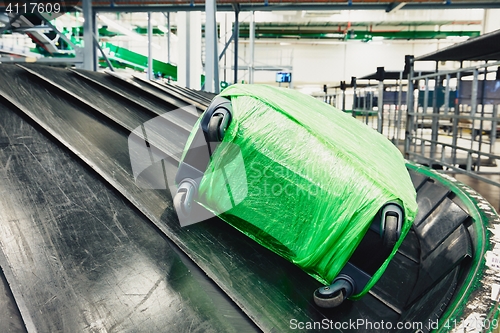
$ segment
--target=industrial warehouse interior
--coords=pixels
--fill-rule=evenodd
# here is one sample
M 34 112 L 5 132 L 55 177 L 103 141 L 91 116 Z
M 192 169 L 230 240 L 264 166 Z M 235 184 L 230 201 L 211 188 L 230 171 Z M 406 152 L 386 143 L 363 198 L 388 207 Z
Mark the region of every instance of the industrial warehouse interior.
M 500 109 L 500 0 L 259 0 L 57 0 L 36 2 L 0 1 L 0 332 L 18 332 L 500 332 Z

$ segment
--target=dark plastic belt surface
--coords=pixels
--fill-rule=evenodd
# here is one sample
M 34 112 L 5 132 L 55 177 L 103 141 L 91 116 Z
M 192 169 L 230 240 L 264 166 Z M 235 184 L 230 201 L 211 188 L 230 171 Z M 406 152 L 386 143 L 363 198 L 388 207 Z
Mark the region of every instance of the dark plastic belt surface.
M 23 69 L 13 66 L 0 65 L 0 76 L 10 78 L 0 82 L 0 102 L 28 122 L 36 125 L 34 135 L 48 147 L 48 140 L 55 142 L 64 154 L 42 149 L 37 156 L 42 166 L 52 165 L 53 176 L 45 176 L 48 188 L 37 189 L 40 196 L 49 198 L 60 189 L 49 187 L 68 171 L 58 163 L 83 166 L 82 171 L 88 178 L 70 177 L 62 188 L 73 186 L 73 195 L 87 205 L 99 205 L 91 209 L 96 215 L 81 215 L 91 220 L 102 215 L 108 218 L 97 218 L 91 234 L 77 228 L 85 225 L 85 221 L 54 231 L 63 233 L 69 242 L 72 231 L 77 239 L 87 240 L 99 248 L 106 242 L 116 244 L 116 237 L 105 228 L 115 228 L 112 210 L 85 186 L 100 188 L 106 183 L 100 193 L 115 205 L 122 205 L 119 214 L 129 214 L 130 221 L 136 221 L 130 232 L 152 222 L 159 227 L 143 240 L 120 245 L 123 252 L 106 257 L 106 251 L 96 253 L 93 257 L 96 274 L 107 265 L 124 268 L 126 272 L 140 263 L 159 265 L 158 272 L 166 272 L 170 266 L 169 257 L 156 247 L 166 244 L 159 230 L 170 238 L 203 270 L 201 276 L 207 274 L 263 331 L 290 331 L 290 322 L 293 318 L 300 322 L 320 322 L 324 319 L 340 322 L 365 318 L 372 321 L 426 321 L 442 312 L 456 287 L 459 268 L 466 267 L 471 249 L 467 230 L 459 220 L 465 217 L 450 201 L 449 190 L 410 170 L 411 177 L 418 189 L 419 219 L 384 275 L 372 291 L 360 301 L 347 303 L 333 310 L 318 309 L 312 302 L 312 292 L 320 285 L 295 266 L 263 248 L 225 223 L 216 218 L 187 228 L 180 228 L 172 210 L 168 191 L 139 189 L 132 176 L 127 144 L 130 128 L 151 117 L 140 108 L 124 105 L 124 99 L 112 95 L 110 90 L 92 93 L 97 86 L 87 82 L 86 93 L 81 93 L 78 75 L 70 71 L 39 69 L 35 66 L 27 66 L 30 70 L 38 71 L 54 82 L 64 82 L 64 88 L 95 106 L 90 107 L 53 87 Z M 88 73 L 92 78 L 133 98 L 137 92 L 146 90 L 120 79 L 96 73 Z M 162 110 L 173 97 L 160 93 L 156 96 L 150 91 L 137 97 L 144 106 Z M 194 287 L 181 290 L 191 296 L 181 298 L 175 307 L 194 309 L 208 303 L 193 296 L 198 290 Z M 85 248 L 76 246 L 74 251 L 84 251 L 66 266 L 57 266 L 61 273 L 69 272 L 81 262 Z M 182 151 L 188 132 L 168 142 L 168 149 Z M 80 222 L 81 216 L 62 207 L 53 208 L 64 222 L 70 216 Z M 436 231 L 422 249 L 418 242 L 427 229 Z M 93 306 L 85 306 L 85 311 L 98 320 L 106 317 Z M 39 332 L 52 325 L 50 316 L 36 317 L 41 321 Z M 158 301 L 159 314 L 170 317 L 156 320 L 176 320 L 163 312 L 170 304 Z M 31 291 L 35 294 L 47 288 L 47 283 L 30 284 Z M 444 204 L 453 209 L 455 218 L 438 213 Z M 190 330 L 211 331 L 202 323 L 195 321 Z M 443 240 L 455 250 L 449 252 L 433 243 Z M 172 289 L 179 281 L 166 279 L 164 289 Z M 153 262 L 141 257 L 130 263 L 135 254 L 155 257 Z M 20 125 L 9 125 L 13 135 L 20 135 Z M 211 314 L 208 305 L 206 316 L 212 324 L 218 314 Z M 61 301 L 55 312 L 64 310 L 71 303 Z M 38 220 L 38 229 L 52 220 L 48 218 Z M 164 162 L 167 171 L 174 166 L 174 159 Z M 11 124 L 17 116 L 9 115 L 2 120 Z M 17 164 L 12 158 L 10 164 L 22 169 L 25 164 Z M 450 230 L 441 230 L 440 222 L 450 226 Z M 434 256 L 440 260 L 438 267 L 432 265 Z M 66 155 L 68 151 L 77 152 L 81 157 Z M 40 251 L 49 251 L 51 245 L 45 244 Z M 19 180 L 28 179 L 21 173 L 15 175 Z M 37 203 L 44 212 L 49 213 L 43 203 Z M 213 324 L 217 331 L 231 331 Z M 42 269 L 35 273 L 47 280 Z M 38 307 L 30 307 L 29 314 L 38 311 Z M 164 331 L 165 326 L 157 330 L 152 326 L 151 331 Z M 124 111 L 124 118 L 119 118 L 119 110 Z M 117 124 L 113 118 L 117 118 L 124 124 Z M 25 150 L 22 158 L 30 158 Z M 115 233 L 120 240 L 120 232 L 118 228 Z M 348 328 L 340 331 L 356 331 Z M 127 286 L 134 289 L 131 281 Z M 105 104 L 112 100 L 113 106 Z M 8 156 L 2 163 L 7 164 Z M 429 282 L 421 281 L 420 276 Z
M 101 329 L 123 331 L 163 332 L 167 328 L 182 331 L 194 326 L 198 332 L 213 332 L 251 330 L 257 330 L 209 279 L 174 245 L 163 237 L 148 220 L 89 169 L 44 136 L 17 115 L 4 103 L 0 101 L 0 125 L 4 134 L 9 138 L 9 145 L 0 150 L 1 177 L 0 192 L 5 194 L 0 199 L 1 214 L 0 241 L 5 260 L 2 264 L 28 329 L 41 332 L 76 331 L 82 332 L 88 329 Z

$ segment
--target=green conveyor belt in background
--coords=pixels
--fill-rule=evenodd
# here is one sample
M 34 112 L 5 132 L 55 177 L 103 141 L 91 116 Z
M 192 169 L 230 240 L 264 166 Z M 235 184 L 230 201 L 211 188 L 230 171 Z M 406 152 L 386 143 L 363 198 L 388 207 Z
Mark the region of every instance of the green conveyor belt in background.
M 125 48 L 117 46 L 111 43 L 106 42 L 102 44 L 103 49 L 109 49 L 108 57 L 114 67 L 121 68 L 131 68 L 135 70 L 143 71 L 147 70 L 148 64 L 148 57 Z M 162 76 L 162 77 L 177 81 L 177 66 L 159 60 L 153 59 L 153 72 Z M 101 67 L 107 67 L 107 63 L 103 57 L 100 57 L 99 63 Z M 201 74 L 201 85 L 204 85 L 205 76 Z
M 117 46 L 111 43 L 106 42 L 102 44 L 103 49 L 109 49 L 109 59 L 112 63 L 113 66 L 121 68 L 131 68 L 142 71 L 146 70 L 148 66 L 148 57 L 122 47 Z M 154 59 L 153 62 L 153 69 L 154 73 L 159 74 L 166 78 L 169 78 L 175 81 L 177 80 L 177 66 Z M 100 60 L 100 66 L 107 67 L 106 61 L 102 57 Z M 203 76 L 202 80 L 204 80 Z

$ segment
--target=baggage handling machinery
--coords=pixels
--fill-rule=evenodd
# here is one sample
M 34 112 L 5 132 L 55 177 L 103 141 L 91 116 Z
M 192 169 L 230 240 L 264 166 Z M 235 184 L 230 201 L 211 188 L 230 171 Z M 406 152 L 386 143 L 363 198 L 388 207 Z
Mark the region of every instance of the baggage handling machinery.
M 346 301 L 333 310 L 315 306 L 310 292 L 329 283 L 319 282 L 297 266 L 262 246 L 219 218 L 186 227 L 180 226 L 169 191 L 144 188 L 130 169 L 129 130 L 185 105 L 170 91 L 173 87 L 132 77 L 132 82 L 110 74 L 68 70 L 31 65 L 20 66 L 2 65 L 0 71 L 3 76 L 17 79 L 0 83 L 1 164 L 5 166 L 0 188 L 9 196 L 1 196 L 0 201 L 7 209 L 0 216 L 4 221 L 0 240 L 5 285 L 20 308 L 19 321 L 40 332 L 63 330 L 69 322 L 75 330 L 88 330 L 90 317 L 103 328 L 163 332 L 166 327 L 188 330 L 227 332 L 251 331 L 284 332 L 328 319 L 330 331 L 355 332 L 365 331 L 388 332 L 444 332 L 469 330 L 489 332 L 498 328 L 498 294 L 494 291 L 498 281 L 498 214 L 478 193 L 454 179 L 437 171 L 409 162 L 405 165 L 417 195 L 418 211 L 410 230 L 380 279 L 365 296 L 355 302 Z M 172 172 L 172 184 L 180 161 L 176 154 L 183 151 L 190 131 L 209 103 L 193 96 L 205 105 L 194 114 L 183 110 L 168 122 L 161 122 L 166 141 L 155 141 L 149 128 L 142 147 L 145 153 L 167 151 L 165 159 L 158 162 Z M 362 325 L 348 330 L 336 325 L 364 318 Z M 173 249 L 183 255 L 187 268 L 166 248 L 171 239 Z M 0 310 L 0 328 L 16 318 Z M 4 219 L 10 213 L 35 218 Z M 6 206 L 12 200 L 23 200 L 21 205 Z M 373 326 L 383 321 L 387 325 L 378 329 Z M 231 125 L 224 141 L 232 136 Z M 31 254 L 32 261 L 18 254 Z M 66 295 L 46 302 L 53 295 Z M 253 325 L 242 328 L 242 320 Z M 151 297 L 144 303 L 147 291 Z M 196 201 L 191 215 L 196 214 Z M 81 257 L 90 259 L 82 264 Z M 233 107 L 239 99 L 232 99 Z M 54 258 L 62 264 L 54 265 Z M 26 90 L 32 98 L 26 99 Z
M 403 210 L 398 202 L 387 202 L 379 211 L 372 221 L 369 230 L 362 240 L 351 259 L 329 286 L 320 287 L 314 292 L 313 297 L 316 304 L 321 307 L 330 308 L 340 305 L 345 299 L 362 292 L 374 274 L 387 258 L 393 249 L 401 235 L 402 223 L 404 216 Z M 190 145 L 197 148 L 187 150 L 184 158 L 181 162 L 176 176 L 177 192 L 172 200 L 180 219 L 188 219 L 194 202 L 197 198 L 200 182 L 206 171 L 212 155 L 222 141 L 233 116 L 231 101 L 225 97 L 219 97 L 214 99 L 202 116 L 198 127 L 195 126 L 193 140 Z M 369 263 L 365 260 L 366 256 L 370 257 Z M 224 177 L 228 177 L 222 170 Z

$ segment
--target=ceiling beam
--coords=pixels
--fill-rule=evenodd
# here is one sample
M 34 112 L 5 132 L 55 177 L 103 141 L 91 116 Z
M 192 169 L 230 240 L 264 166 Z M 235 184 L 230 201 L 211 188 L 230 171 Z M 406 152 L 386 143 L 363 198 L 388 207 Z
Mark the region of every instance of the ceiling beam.
M 240 6 L 240 11 L 293 11 L 300 10 L 315 11 L 338 10 L 381 10 L 386 11 L 392 2 L 354 2 L 350 4 L 347 2 L 326 2 L 302 3 L 292 2 L 294 3 L 273 2 L 273 0 L 269 0 L 266 5 L 265 1 L 259 2 L 238 2 Z M 205 7 L 203 3 L 195 3 L 178 4 L 160 3 L 148 5 L 120 5 L 115 2 L 114 5 L 109 5 L 95 4 L 93 8 L 95 12 L 172 12 L 195 11 L 205 11 Z M 432 9 L 477 9 L 500 8 L 500 1 L 493 2 L 489 1 L 456 1 L 452 2 L 408 2 L 398 9 L 409 10 Z M 218 2 L 217 10 L 220 12 L 230 12 L 234 11 L 233 5 L 225 2 Z M 67 5 L 64 11 L 77 11 L 79 7 Z M 0 2 L 0 12 L 5 11 L 5 6 L 3 2 Z M 394 9 L 398 6 L 405 2 L 401 2 L 400 4 L 395 6 Z
M 372 3 L 374 4 L 359 4 L 355 3 L 351 5 L 343 4 L 322 3 L 304 4 L 270 4 L 266 5 L 246 4 L 240 4 L 240 11 L 293 11 L 300 10 L 315 11 L 338 10 L 386 10 L 387 4 Z M 104 6 L 97 6 L 93 8 L 97 12 L 168 12 L 191 11 L 205 11 L 204 5 L 152 5 L 150 6 L 116 6 L 112 7 Z M 408 3 L 404 6 L 404 10 L 435 9 L 473 9 L 500 8 L 500 2 L 490 3 L 492 2 L 461 2 L 448 4 L 444 3 Z M 234 11 L 232 5 L 221 4 L 217 6 L 218 12 L 230 12 Z
M 328 0 L 317 0 L 313 3 L 290 1 L 290 3 L 285 3 L 279 0 L 264 0 L 261 2 L 256 2 L 252 0 L 246 1 L 236 1 L 240 6 L 240 11 L 288 11 L 305 10 L 309 11 L 348 10 L 377 10 L 392 11 L 401 9 L 406 10 L 437 9 L 479 9 L 500 8 L 500 1 L 449 1 L 401 2 L 396 5 L 397 2 L 383 1 L 385 2 L 332 2 Z M 109 5 L 103 5 L 104 1 L 99 1 L 93 6 L 94 12 L 173 12 L 196 11 L 205 11 L 204 1 L 195 0 L 191 2 L 187 1 L 179 3 L 167 2 L 164 0 L 158 0 L 158 2 L 153 1 L 145 2 L 150 4 L 142 5 L 132 5 L 122 4 L 110 1 Z M 234 11 L 233 5 L 227 1 L 219 1 L 217 8 L 219 12 L 230 12 Z M 73 5 L 71 1 L 66 1 L 65 6 L 61 9 L 65 12 L 82 11 L 77 5 Z M 0 13 L 6 10 L 5 2 L 0 2 Z

